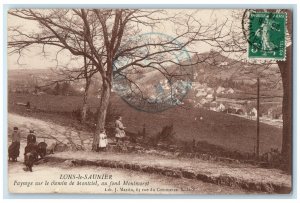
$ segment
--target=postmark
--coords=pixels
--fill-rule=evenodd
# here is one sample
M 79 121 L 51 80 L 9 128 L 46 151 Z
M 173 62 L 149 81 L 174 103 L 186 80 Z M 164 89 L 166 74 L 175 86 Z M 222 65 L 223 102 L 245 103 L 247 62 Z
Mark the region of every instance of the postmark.
M 191 65 L 191 59 L 187 50 L 182 47 L 181 43 L 167 34 L 154 32 L 149 32 L 132 38 L 123 46 L 125 50 L 114 63 L 114 77 L 113 90 L 125 101 L 131 106 L 141 111 L 154 112 L 159 112 L 181 104 L 183 99 L 191 87 L 193 76 L 193 70 Z
M 249 24 L 248 47 L 248 57 L 251 59 L 262 59 L 281 60 L 285 60 L 286 38 L 286 13 L 264 12 L 250 12 L 249 19 Z

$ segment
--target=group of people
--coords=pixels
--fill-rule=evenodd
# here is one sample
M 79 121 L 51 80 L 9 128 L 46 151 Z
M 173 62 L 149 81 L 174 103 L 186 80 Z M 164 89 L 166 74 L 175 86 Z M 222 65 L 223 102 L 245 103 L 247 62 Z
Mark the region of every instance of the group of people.
M 93 146 L 93 150 L 97 151 L 97 152 L 101 151 L 105 151 L 108 144 L 107 137 L 105 129 L 101 129 L 99 135 L 93 138 L 97 140 L 94 140 L 95 145 Z M 115 122 L 115 134 L 116 142 L 119 143 L 123 142 L 124 139 L 126 135 L 125 132 L 125 128 L 122 122 L 122 117 L 120 116 L 118 116 L 116 121 Z
M 20 133 L 18 127 L 14 127 L 13 129 L 12 138 L 11 136 L 12 142 L 9 148 L 9 160 L 16 162 L 18 157 L 19 157 L 20 149 L 21 134 Z M 36 137 L 33 130 L 30 130 L 28 135 L 27 138 L 27 144 L 25 148 L 25 152 L 26 154 L 26 149 L 29 150 L 28 147 L 33 146 L 31 145 L 36 145 Z
M 42 142 L 37 145 L 36 138 L 36 137 L 33 130 L 30 130 L 28 135 L 27 138 L 27 144 L 25 148 L 24 157 L 24 162 L 27 167 L 27 170 L 32 171 L 32 166 L 34 161 L 38 158 L 39 154 L 43 154 L 40 156 L 43 157 L 46 153 L 46 149 L 47 145 L 43 142 Z M 20 151 L 20 145 L 21 135 L 18 129 L 18 127 L 14 127 L 13 129 L 12 138 L 12 142 L 9 148 L 9 160 L 16 162 L 18 157 L 19 157 Z M 105 151 L 108 144 L 107 136 L 106 133 L 105 129 L 101 129 L 99 135 L 95 136 L 94 141 L 95 144 L 92 149 L 98 152 L 101 151 Z M 117 143 L 122 143 L 126 135 L 125 132 L 125 128 L 122 122 L 122 117 L 118 116 L 117 120 L 115 122 L 115 138 Z M 30 163 L 27 162 L 29 161 Z
M 34 161 L 37 160 L 38 156 L 38 146 L 36 140 L 36 135 L 35 135 L 33 130 L 30 130 L 28 135 L 27 138 L 27 144 L 24 150 L 24 163 L 26 166 L 27 167 L 23 170 L 27 170 L 32 171 L 32 166 Z M 21 134 L 19 131 L 18 127 L 14 127 L 13 129 L 12 138 L 12 142 L 10 146 L 9 147 L 9 161 L 11 161 L 16 162 L 18 157 L 19 157 L 20 152 L 20 148 Z

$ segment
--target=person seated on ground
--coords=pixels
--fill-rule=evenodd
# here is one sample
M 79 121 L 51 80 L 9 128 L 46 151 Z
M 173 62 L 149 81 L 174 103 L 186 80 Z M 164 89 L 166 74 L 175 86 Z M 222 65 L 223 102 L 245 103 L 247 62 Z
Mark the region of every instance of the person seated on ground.
M 19 132 L 17 127 L 12 128 L 14 129 L 13 133 L 12 134 L 12 142 L 10 146 L 9 147 L 9 160 L 11 160 L 15 162 L 17 161 L 17 157 L 19 157 L 20 149 L 20 141 L 21 137 L 20 132 Z
M 28 135 L 27 138 L 27 145 L 32 144 L 30 143 L 35 144 L 36 144 L 36 136 L 34 134 L 34 130 L 30 130 Z
M 99 138 L 99 146 L 98 151 L 106 151 L 107 143 L 108 145 L 107 137 L 105 129 L 103 129 L 100 131 Z
M 115 123 L 116 133 L 116 135 L 115 135 L 117 143 L 120 141 L 121 142 L 122 142 L 125 136 L 125 128 L 122 122 L 122 117 L 120 116 L 119 115 Z

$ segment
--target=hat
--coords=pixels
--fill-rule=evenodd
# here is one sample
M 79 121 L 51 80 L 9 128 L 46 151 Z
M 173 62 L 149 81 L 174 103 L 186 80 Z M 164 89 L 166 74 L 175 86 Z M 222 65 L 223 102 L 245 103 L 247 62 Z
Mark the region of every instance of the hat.
M 17 130 L 18 130 L 18 127 L 15 127 L 12 129 Z
M 34 133 L 34 130 L 30 130 L 29 133 Z

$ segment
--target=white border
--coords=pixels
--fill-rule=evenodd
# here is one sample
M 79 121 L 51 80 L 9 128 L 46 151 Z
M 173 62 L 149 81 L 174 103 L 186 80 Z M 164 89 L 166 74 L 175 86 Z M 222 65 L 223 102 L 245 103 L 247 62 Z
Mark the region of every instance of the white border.
M 37 0 L 2 0 L 0 5 L 1 13 L 0 17 L 1 19 L 0 27 L 3 31 L 3 4 L 45 4 L 70 4 L 71 7 L 74 4 L 99 4 L 103 3 L 116 4 L 124 4 L 125 2 L 131 4 L 141 4 L 141 1 L 135 0 L 128 0 L 124 1 L 120 0 L 111 0 L 103 2 L 96 0 L 86 0 L 82 1 L 78 0 L 43 0 L 45 1 Z M 299 13 L 299 1 L 295 0 L 283 0 L 279 1 L 273 0 L 266 0 L 262 1 L 248 0 L 241 1 L 237 0 L 210 0 L 209 2 L 205 1 L 202 3 L 216 4 L 216 6 L 220 4 L 251 4 L 256 3 L 257 5 L 262 4 L 297 4 L 296 8 Z M 243 201 L 244 202 L 270 202 L 275 203 L 284 201 L 285 202 L 298 202 L 299 194 L 299 187 L 297 187 L 297 199 L 290 199 L 286 200 L 278 199 L 236 199 L 233 200 L 229 199 L 215 199 L 205 200 L 205 202 L 225 202 L 223 203 L 239 202 Z M 199 4 L 202 2 L 195 0 L 188 0 L 173 2 L 175 1 L 153 0 L 145 0 L 142 4 L 164 4 L 168 3 L 172 5 L 174 3 L 178 5 L 181 4 L 185 6 L 188 4 Z M 6 122 L 3 117 L 4 113 L 3 105 L 3 101 L 4 85 L 2 80 L 1 81 L 0 94 L 3 95 L 0 102 L 1 106 L 1 119 L 2 125 Z M 294 75 L 294 87 L 298 90 L 300 89 L 298 85 L 297 79 L 299 79 L 299 73 L 300 71 L 296 70 L 299 67 L 294 67 L 294 74 L 296 73 L 298 75 Z M 294 46 L 299 47 L 299 33 L 297 29 L 294 33 L 297 33 L 297 44 L 294 43 Z M 128 199 L 119 201 L 126 202 L 140 202 L 143 200 L 135 200 Z M 299 101 L 299 94 L 294 91 L 294 101 Z M 22 200 L 22 202 L 29 202 L 46 201 L 48 200 Z M 1 49 L 0 56 L 1 63 L 3 66 L 3 49 Z M 3 162 L 3 155 L 4 154 L 0 153 L 1 161 L 0 169 L 3 170 L 2 164 Z M 294 117 L 299 114 L 298 108 L 294 108 Z M 182 202 L 182 199 L 178 199 L 176 200 L 170 200 L 167 202 Z M 1 32 L 1 39 L 0 44 L 4 46 L 3 43 L 3 32 Z M 300 127 L 299 119 L 293 124 Z M 103 201 L 107 202 L 111 202 L 111 200 L 94 200 L 96 202 Z M 73 199 L 72 202 L 81 202 L 86 200 L 80 200 Z M 293 56 L 296 58 L 299 58 L 299 51 L 297 48 L 297 56 Z M 3 79 L 3 68 L 0 72 L 1 78 Z M 299 169 L 299 156 L 298 154 L 297 166 Z M 66 198 L 61 200 L 55 200 L 58 201 L 67 202 Z M 3 146 L 3 139 L 0 139 L 0 145 Z M 204 201 L 204 199 L 196 200 L 188 200 L 191 201 Z M 1 171 L 1 180 L 3 180 L 3 171 Z M 1 183 L 0 189 L 3 193 L 3 186 Z M 19 200 L 4 200 L 6 201 L 14 202 Z M 296 131 L 294 136 L 298 136 L 298 131 Z M 149 202 L 154 200 L 144 200 L 142 201 Z M 299 19 L 296 27 L 299 28 Z M 299 138 L 298 138 L 297 146 L 299 146 Z M 112 200 L 114 202 L 120 202 L 117 200 Z M 297 183 L 300 182 L 298 177 Z M 248 198 L 245 195 L 244 198 Z

